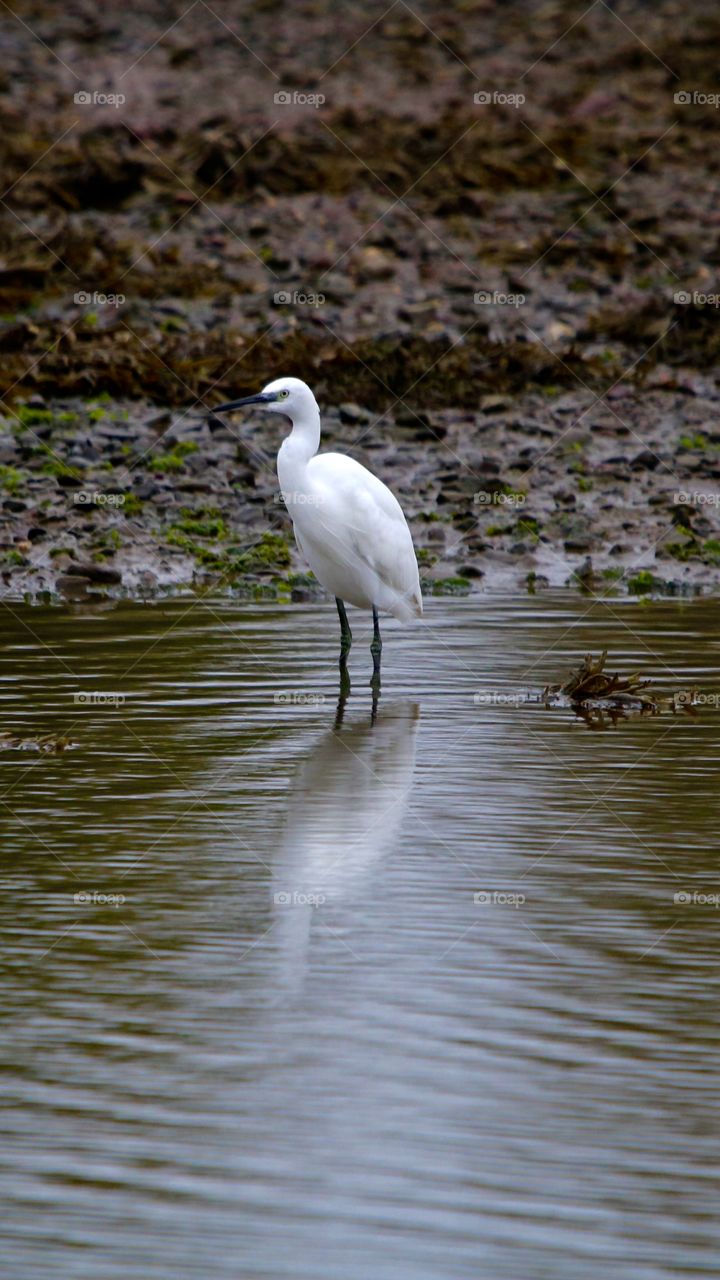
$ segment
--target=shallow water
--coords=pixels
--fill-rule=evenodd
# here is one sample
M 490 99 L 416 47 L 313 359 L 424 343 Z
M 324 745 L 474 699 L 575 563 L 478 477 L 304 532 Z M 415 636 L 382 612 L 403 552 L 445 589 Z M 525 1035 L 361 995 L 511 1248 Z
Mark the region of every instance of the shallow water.
M 385 629 L 384 686 L 375 726 L 370 725 L 368 621 L 354 615 L 353 688 L 339 729 L 336 720 L 336 618 L 330 606 L 244 608 L 225 601 L 63 610 L 2 607 L 1 728 L 22 735 L 68 733 L 77 747 L 60 755 L 0 750 L 0 805 L 4 816 L 0 1065 L 6 1105 L 0 1172 L 6 1208 L 0 1232 L 8 1276 L 98 1280 L 290 1277 L 306 1280 L 486 1280 L 717 1275 L 719 911 L 707 897 L 720 893 L 717 847 L 719 713 L 631 720 L 600 730 L 562 710 L 516 703 L 517 695 L 559 678 L 585 653 L 608 647 L 615 665 L 642 670 L 668 686 L 719 694 L 717 602 L 638 604 L 558 596 L 430 602 L 424 625 Z M 117 708 L 88 695 L 122 695 Z

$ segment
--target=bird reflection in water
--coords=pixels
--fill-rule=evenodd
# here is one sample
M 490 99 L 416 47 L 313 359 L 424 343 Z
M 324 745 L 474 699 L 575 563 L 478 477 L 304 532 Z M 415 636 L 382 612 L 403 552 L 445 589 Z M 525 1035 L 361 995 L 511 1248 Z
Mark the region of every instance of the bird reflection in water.
M 300 766 L 291 785 L 282 840 L 274 867 L 272 887 L 275 924 L 273 933 L 282 957 L 283 986 L 295 989 L 302 984 L 307 964 L 310 938 L 315 918 L 323 923 L 323 917 L 360 895 L 370 874 L 393 849 L 401 830 L 413 784 L 419 714 L 418 703 L 389 703 L 373 720 L 343 725 L 341 706 L 334 727 L 325 732 Z

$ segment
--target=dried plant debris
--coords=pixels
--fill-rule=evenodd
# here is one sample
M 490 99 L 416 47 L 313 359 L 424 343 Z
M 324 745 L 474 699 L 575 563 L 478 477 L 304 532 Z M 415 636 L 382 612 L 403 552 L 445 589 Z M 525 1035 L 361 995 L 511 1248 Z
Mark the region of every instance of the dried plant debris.
M 607 649 L 596 659 L 588 654 L 564 683 L 546 686 L 542 695 L 543 701 L 551 705 L 569 705 L 582 714 L 595 711 L 622 712 L 630 711 L 651 714 L 687 712 L 692 714 L 698 700 L 698 690 L 693 688 L 667 695 L 650 690 L 651 681 L 637 673 L 626 676 L 606 672 Z
M 46 754 L 60 754 L 78 745 L 67 735 L 49 734 L 41 736 L 25 736 L 3 731 L 0 735 L 0 751 L 9 750 L 17 750 L 34 751 Z

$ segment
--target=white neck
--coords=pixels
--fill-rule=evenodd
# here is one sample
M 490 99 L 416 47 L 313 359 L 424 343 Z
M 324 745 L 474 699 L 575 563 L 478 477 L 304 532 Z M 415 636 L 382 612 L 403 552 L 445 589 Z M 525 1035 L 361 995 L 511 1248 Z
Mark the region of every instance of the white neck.
M 283 493 L 296 489 L 307 464 L 318 451 L 320 440 L 320 417 L 318 405 L 314 402 L 306 406 L 293 418 L 292 430 L 283 442 L 279 451 L 277 461 L 278 476 Z

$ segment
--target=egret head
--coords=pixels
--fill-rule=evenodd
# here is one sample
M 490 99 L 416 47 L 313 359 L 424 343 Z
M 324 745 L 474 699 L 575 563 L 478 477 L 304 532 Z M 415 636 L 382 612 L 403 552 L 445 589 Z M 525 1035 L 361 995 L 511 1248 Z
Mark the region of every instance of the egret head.
M 294 420 L 303 418 L 313 411 L 317 412 L 317 405 L 312 390 L 301 380 L 294 377 L 282 377 L 267 384 L 261 392 L 235 401 L 226 403 L 212 409 L 213 414 L 233 410 L 244 406 L 257 404 L 270 411 L 284 414 Z

